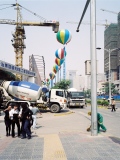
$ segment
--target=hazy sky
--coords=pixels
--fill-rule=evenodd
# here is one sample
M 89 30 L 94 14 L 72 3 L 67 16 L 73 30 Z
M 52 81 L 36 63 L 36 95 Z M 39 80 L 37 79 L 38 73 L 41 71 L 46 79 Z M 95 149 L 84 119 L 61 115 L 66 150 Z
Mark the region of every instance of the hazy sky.
M 56 20 L 60 22 L 60 29 L 68 29 L 72 33 L 72 37 L 71 42 L 67 44 L 66 49 L 67 53 L 66 62 L 67 70 L 77 70 L 79 74 L 85 75 L 85 67 L 84 62 L 90 59 L 90 25 L 81 25 L 79 34 L 76 32 L 77 24 L 70 24 L 65 22 L 70 21 L 79 22 L 82 13 L 87 0 L 28 0 L 18 0 L 18 4 L 19 3 L 26 8 L 38 14 L 43 17 L 47 20 Z M 55 61 L 55 51 L 63 46 L 63 45 L 59 43 L 56 39 L 56 34 L 53 32 L 51 27 L 41 27 L 30 26 L 25 27 L 26 39 L 25 38 L 26 49 L 24 50 L 23 61 L 23 67 L 27 69 L 29 68 L 29 55 L 33 54 L 38 55 L 44 56 L 45 60 L 46 68 L 46 76 L 49 77 L 48 75 L 52 70 L 53 65 L 55 64 L 54 59 Z M 0 59 L 10 63 L 15 64 L 15 56 L 14 49 L 11 43 L 12 36 L 11 33 L 14 32 L 15 26 L 10 25 L 6 24 L 0 24 Z M 112 22 L 113 23 L 117 22 L 117 14 L 114 14 L 108 12 L 104 12 L 99 9 L 104 9 L 117 12 L 118 13 L 120 10 L 120 0 L 96 0 L 96 17 L 97 23 L 105 24 L 105 20 L 107 19 L 108 23 Z M 0 10 L 0 19 L 9 19 L 16 20 L 16 11 L 13 7 L 9 9 Z M 97 25 L 96 35 L 97 37 L 97 46 L 104 48 L 104 33 L 105 27 Z M 97 51 L 97 58 L 99 61 L 99 72 L 104 73 L 104 53 L 101 49 L 101 51 Z M 28 12 L 22 9 L 21 11 L 23 20 L 30 21 L 41 21 L 40 19 L 34 16 Z M 83 20 L 84 22 L 90 22 L 90 5 Z M 14 0 L 0 0 L 0 5 L 5 4 L 13 4 L 17 2 Z M 7 6 L 0 6 L 1 9 Z

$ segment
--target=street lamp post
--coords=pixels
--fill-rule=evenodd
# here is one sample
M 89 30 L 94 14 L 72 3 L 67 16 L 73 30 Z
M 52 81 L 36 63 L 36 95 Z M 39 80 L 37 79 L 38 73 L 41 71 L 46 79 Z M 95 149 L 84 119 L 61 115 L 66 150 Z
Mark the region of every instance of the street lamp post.
M 103 48 L 105 49 L 99 47 L 95 48 L 99 50 L 102 49 L 108 52 L 109 56 L 109 105 L 111 105 L 111 64 L 110 57 L 112 52 L 118 50 L 120 50 L 120 48 L 111 49 L 107 49 Z
M 111 70 L 110 61 L 111 63 L 110 58 L 111 50 L 110 49 L 108 50 L 104 49 L 109 52 L 109 105 L 111 105 Z

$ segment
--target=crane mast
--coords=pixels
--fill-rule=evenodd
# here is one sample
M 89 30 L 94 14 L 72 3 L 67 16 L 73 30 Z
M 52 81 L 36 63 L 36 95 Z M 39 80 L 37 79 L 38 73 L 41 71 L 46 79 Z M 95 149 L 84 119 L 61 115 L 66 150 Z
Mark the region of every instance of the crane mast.
M 22 69 L 23 65 L 23 58 L 24 48 L 26 48 L 24 42 L 25 37 L 26 39 L 25 34 L 24 26 L 22 24 L 22 17 L 20 12 L 20 8 L 18 4 L 19 3 L 16 3 L 17 17 L 17 19 L 15 31 L 13 35 L 13 42 L 12 44 L 14 48 L 15 56 L 15 65 L 21 67 Z M 16 74 L 16 78 L 20 80 L 22 80 L 22 75 Z

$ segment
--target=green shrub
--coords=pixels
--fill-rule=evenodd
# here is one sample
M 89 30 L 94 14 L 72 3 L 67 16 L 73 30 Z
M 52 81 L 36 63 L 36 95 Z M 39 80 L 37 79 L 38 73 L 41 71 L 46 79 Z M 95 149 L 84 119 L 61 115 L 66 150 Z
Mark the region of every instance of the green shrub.
M 109 102 L 108 101 L 104 101 L 103 100 L 102 105 L 107 106 L 109 105 Z
M 87 103 L 91 104 L 91 100 L 86 100 L 86 104 Z
M 99 105 L 108 106 L 109 104 L 110 103 L 106 100 L 97 100 L 97 104 Z M 86 100 L 86 104 L 87 103 L 91 104 L 91 100 Z
M 102 105 L 102 101 L 101 100 L 97 100 L 97 104 L 100 105 Z

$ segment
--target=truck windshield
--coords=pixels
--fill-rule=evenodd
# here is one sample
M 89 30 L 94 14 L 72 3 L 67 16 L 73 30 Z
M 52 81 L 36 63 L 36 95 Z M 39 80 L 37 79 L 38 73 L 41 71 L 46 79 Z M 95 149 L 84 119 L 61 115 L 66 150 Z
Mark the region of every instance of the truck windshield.
M 84 92 L 71 92 L 71 98 L 83 98 L 84 96 Z

